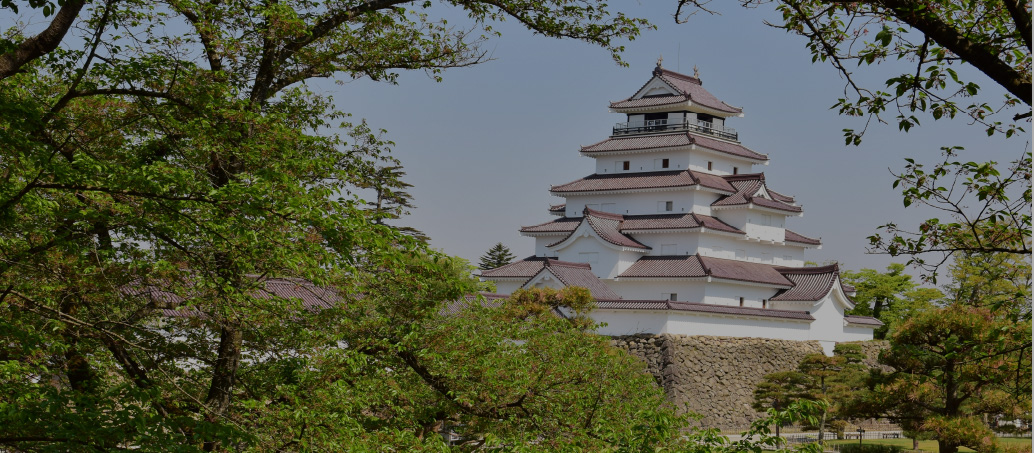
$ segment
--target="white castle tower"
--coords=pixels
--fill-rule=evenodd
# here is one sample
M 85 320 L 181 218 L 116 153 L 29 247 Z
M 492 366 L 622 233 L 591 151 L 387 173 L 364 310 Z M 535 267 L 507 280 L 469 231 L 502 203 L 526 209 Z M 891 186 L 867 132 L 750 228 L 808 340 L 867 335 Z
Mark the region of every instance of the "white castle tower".
M 610 111 L 627 115 L 627 120 L 614 126 L 610 138 L 581 148 L 581 154 L 596 160 L 595 174 L 550 188 L 550 192 L 566 202 L 549 207 L 549 213 L 561 218 L 520 229 L 521 234 L 536 239 L 535 256 L 481 274 L 483 278 L 495 282 L 501 295 L 520 288 L 586 286 L 599 303 L 593 318 L 606 324 L 599 333 L 614 336 L 640 333 L 758 337 L 797 340 L 820 340 L 828 353 L 836 342 L 872 339 L 873 329 L 882 325 L 877 319 L 843 314 L 852 307 L 853 289 L 840 283 L 838 266 L 804 267 L 804 250 L 821 247 L 820 241 L 786 229 L 787 219 L 803 215 L 794 198 L 771 190 L 763 173 L 755 173 L 754 165 L 768 165 L 769 158 L 742 145 L 735 130 L 726 125 L 729 118 L 742 117 L 742 109 L 728 105 L 704 89 L 698 74 L 688 76 L 662 68 L 659 61 L 649 80 L 630 98 L 610 104 Z

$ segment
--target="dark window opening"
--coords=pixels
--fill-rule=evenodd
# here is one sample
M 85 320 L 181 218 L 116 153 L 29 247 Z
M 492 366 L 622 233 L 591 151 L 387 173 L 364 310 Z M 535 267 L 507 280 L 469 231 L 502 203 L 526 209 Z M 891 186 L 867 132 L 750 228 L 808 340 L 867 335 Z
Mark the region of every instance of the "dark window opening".
M 733 173 L 734 175 L 738 174 L 738 167 L 733 167 Z
M 665 210 L 670 212 L 671 211 L 673 210 L 673 202 L 671 201 L 666 201 L 665 204 Z
M 744 306 L 744 297 L 740 297 L 739 300 L 739 306 L 742 307 Z
M 669 301 L 676 301 L 677 299 L 677 293 L 670 293 L 669 297 Z
M 623 161 L 623 170 L 630 170 L 630 161 Z
M 763 300 L 762 303 L 762 307 L 763 309 L 767 309 L 767 300 Z
M 668 159 L 662 159 L 662 168 L 669 168 L 670 164 L 670 160 Z
M 713 162 L 709 161 L 707 163 L 707 169 L 709 170 L 713 170 Z
M 700 122 L 704 122 L 713 124 L 714 122 L 715 117 L 711 115 L 699 113 L 697 115 L 697 121 Z

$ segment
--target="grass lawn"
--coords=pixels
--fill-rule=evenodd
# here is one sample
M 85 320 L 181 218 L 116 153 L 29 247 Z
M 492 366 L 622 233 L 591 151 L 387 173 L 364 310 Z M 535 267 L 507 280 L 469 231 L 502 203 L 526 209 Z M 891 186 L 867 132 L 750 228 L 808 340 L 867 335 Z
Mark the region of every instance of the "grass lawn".
M 912 439 L 901 438 L 899 439 L 867 439 L 862 441 L 862 443 L 871 444 L 877 444 L 901 446 L 908 450 L 912 448 Z M 1008 446 L 1031 446 L 1031 438 L 999 438 L 1000 444 Z M 919 443 L 919 449 L 930 452 L 938 452 L 938 446 L 936 440 L 921 440 Z M 826 442 L 830 444 L 841 444 L 858 443 L 858 440 L 835 440 Z M 964 448 L 960 448 L 960 452 L 972 452 L 973 450 Z

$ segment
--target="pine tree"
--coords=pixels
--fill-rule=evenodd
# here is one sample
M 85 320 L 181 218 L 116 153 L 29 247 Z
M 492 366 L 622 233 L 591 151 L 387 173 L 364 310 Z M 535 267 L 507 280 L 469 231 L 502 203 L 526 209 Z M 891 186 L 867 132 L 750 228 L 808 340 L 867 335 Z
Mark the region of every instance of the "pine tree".
M 516 256 L 511 253 L 509 249 L 500 242 L 495 245 L 484 255 L 480 257 L 480 263 L 479 268 L 482 270 L 488 270 L 497 268 L 506 265 L 513 261 Z

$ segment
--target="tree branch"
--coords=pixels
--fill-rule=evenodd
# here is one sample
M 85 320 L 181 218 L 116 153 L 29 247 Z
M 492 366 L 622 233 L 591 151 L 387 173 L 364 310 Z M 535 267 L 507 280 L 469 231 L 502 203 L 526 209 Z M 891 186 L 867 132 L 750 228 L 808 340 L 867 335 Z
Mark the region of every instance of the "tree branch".
M 15 49 L 0 56 L 0 80 L 18 73 L 23 66 L 55 50 L 62 40 L 85 4 L 87 0 L 72 0 L 64 3 L 52 20 L 50 24 L 43 32 L 20 43 Z

